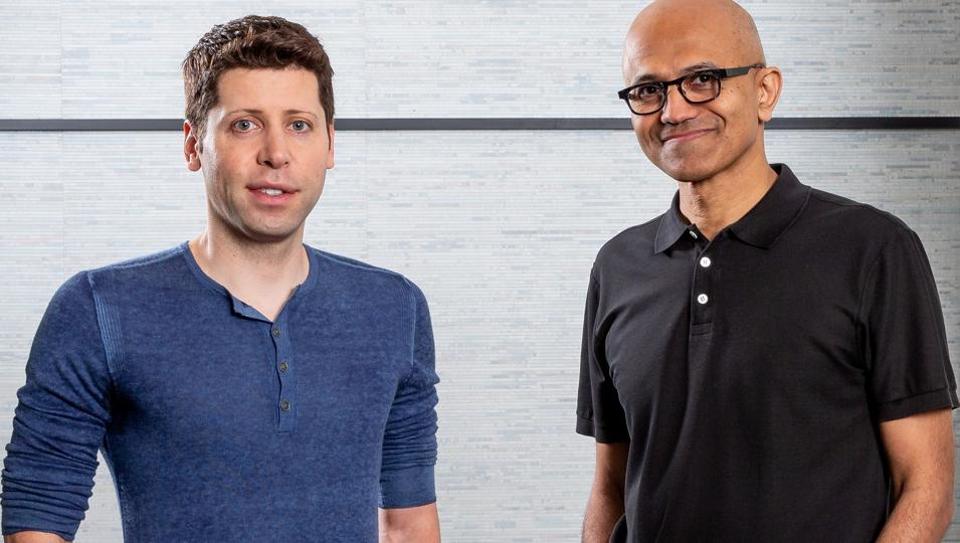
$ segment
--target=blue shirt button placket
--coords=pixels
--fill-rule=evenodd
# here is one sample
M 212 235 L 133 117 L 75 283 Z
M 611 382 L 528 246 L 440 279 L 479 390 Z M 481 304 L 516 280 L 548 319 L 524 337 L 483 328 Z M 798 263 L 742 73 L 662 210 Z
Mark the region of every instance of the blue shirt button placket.
M 294 392 L 289 354 L 289 334 L 284 333 L 285 326 L 279 320 L 272 325 L 270 332 L 275 348 L 275 355 L 274 362 L 279 382 L 279 400 L 277 406 L 279 410 L 278 417 L 278 431 L 285 432 L 293 430 L 294 422 L 293 396 Z

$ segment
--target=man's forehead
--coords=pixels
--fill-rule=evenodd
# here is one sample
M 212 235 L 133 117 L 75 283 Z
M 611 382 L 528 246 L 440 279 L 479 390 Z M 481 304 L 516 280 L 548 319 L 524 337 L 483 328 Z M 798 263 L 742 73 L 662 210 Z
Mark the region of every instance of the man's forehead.
M 278 68 L 236 68 L 225 71 L 220 76 L 217 83 L 218 105 L 225 109 L 280 109 L 284 110 L 295 109 L 311 111 L 322 109 L 319 98 L 319 85 L 314 72 L 298 67 Z
M 626 48 L 624 54 L 624 78 L 628 81 L 653 79 L 657 80 L 672 79 L 691 70 L 726 67 L 732 62 L 730 51 L 725 51 L 703 46 L 696 40 L 681 39 L 658 43 L 636 43 Z

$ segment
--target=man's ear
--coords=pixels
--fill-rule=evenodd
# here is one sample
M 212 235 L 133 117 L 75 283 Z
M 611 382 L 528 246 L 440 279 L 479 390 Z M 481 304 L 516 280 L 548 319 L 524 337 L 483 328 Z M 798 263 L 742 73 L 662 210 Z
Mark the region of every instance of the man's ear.
M 331 169 L 335 166 L 334 152 L 335 148 L 334 144 L 335 134 L 334 123 L 332 119 L 327 125 L 328 139 L 328 152 L 326 162 L 326 169 Z
M 202 147 L 196 127 L 192 126 L 190 122 L 185 120 L 183 124 L 184 142 L 184 155 L 187 167 L 191 171 L 199 171 L 201 167 L 200 154 Z
M 776 67 L 768 67 L 759 69 L 761 73 L 758 83 L 758 115 L 759 121 L 765 123 L 770 121 L 773 115 L 774 110 L 778 102 L 782 89 L 782 75 L 780 69 Z

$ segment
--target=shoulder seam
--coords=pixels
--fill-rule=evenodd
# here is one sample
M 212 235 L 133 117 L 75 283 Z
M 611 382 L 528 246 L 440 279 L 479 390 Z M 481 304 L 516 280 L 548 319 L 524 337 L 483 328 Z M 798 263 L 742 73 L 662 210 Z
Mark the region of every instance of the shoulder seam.
M 889 242 L 888 240 L 880 248 L 877 255 L 870 264 L 859 288 L 860 292 L 858 297 L 857 322 L 862 324 L 858 327 L 858 336 L 864 333 L 859 331 L 861 326 L 865 325 L 865 305 L 866 301 L 867 287 L 883 255 L 883 253 Z M 862 345 L 865 338 L 861 336 L 857 341 Z M 866 359 L 864 362 L 869 363 Z
M 409 308 L 410 312 L 411 327 L 410 334 L 410 352 L 408 374 L 400 381 L 405 381 L 412 377 L 416 369 L 416 338 L 417 328 L 417 301 L 414 289 L 411 283 L 404 278 L 401 284 L 405 289 L 410 302 Z
M 342 257 L 311 247 L 310 249 L 319 257 L 321 257 L 336 264 L 365 271 L 396 277 L 404 279 L 403 275 L 397 272 L 372 265 L 353 260 L 346 257 Z
M 168 249 L 154 254 L 136 258 L 129 260 L 113 263 L 87 270 L 88 273 L 97 274 L 114 271 L 133 269 L 149 265 L 163 260 L 175 258 L 181 255 L 180 246 L 174 248 Z
M 867 203 L 850 200 L 841 196 L 836 196 L 847 201 L 839 201 L 828 199 L 823 197 L 824 192 L 814 188 L 810 193 L 810 196 L 822 202 L 839 206 L 848 207 L 856 207 L 861 208 L 881 218 L 901 230 L 913 230 L 900 219 L 891 213 L 884 210 L 880 209 L 873 205 Z
M 108 325 L 112 323 L 116 326 L 119 326 L 119 322 L 114 322 L 116 319 L 111 319 L 107 308 L 97 292 L 95 282 L 92 271 L 86 271 L 84 274 L 91 292 L 91 297 L 94 303 L 97 326 L 106 364 L 107 373 L 109 377 L 111 388 L 115 389 L 117 385 L 116 372 L 115 368 L 118 363 L 119 342 L 111 336 L 112 327 Z

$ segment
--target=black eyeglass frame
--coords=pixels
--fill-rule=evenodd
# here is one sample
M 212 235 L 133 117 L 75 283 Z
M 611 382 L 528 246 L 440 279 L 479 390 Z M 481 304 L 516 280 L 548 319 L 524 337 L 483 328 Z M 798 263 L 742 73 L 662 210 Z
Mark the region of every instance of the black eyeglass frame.
M 682 97 L 690 104 L 700 104 L 710 102 L 718 97 L 722 89 L 722 80 L 728 78 L 747 74 L 752 69 L 766 68 L 765 64 L 757 63 L 751 65 L 732 68 L 714 68 L 699 70 L 690 73 L 670 81 L 649 81 L 636 84 L 618 91 L 617 96 L 626 102 L 629 110 L 636 115 L 649 115 L 661 111 L 666 104 L 668 91 L 670 86 L 676 85 Z M 709 99 L 697 101 L 691 99 L 686 96 L 681 83 L 688 78 L 695 77 L 704 74 L 713 74 L 718 80 L 717 93 Z M 659 86 L 662 92 L 659 107 L 652 111 L 643 113 L 636 112 L 631 106 L 629 98 L 630 91 L 644 86 Z

